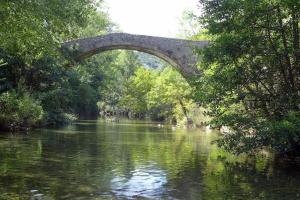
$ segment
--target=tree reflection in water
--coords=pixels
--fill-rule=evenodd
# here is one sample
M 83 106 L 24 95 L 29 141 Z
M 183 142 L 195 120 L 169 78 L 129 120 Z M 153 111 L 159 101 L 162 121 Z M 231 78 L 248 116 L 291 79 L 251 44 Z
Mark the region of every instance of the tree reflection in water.
M 288 168 L 278 167 L 274 161 L 271 154 L 259 155 L 253 157 L 241 156 L 237 157 L 223 151 L 210 143 L 218 137 L 217 133 L 207 133 L 197 130 L 180 130 L 172 131 L 169 127 L 161 128 L 151 123 L 125 121 L 117 124 L 110 124 L 99 121 L 83 121 L 61 129 L 44 129 L 32 132 L 28 135 L 0 135 L 0 199 L 10 200 L 15 199 L 28 199 L 35 194 L 42 194 L 42 199 L 86 199 L 143 198 L 156 199 L 160 198 L 191 199 L 282 199 L 300 199 L 300 171 L 298 167 Z M 37 193 L 31 194 L 34 189 Z

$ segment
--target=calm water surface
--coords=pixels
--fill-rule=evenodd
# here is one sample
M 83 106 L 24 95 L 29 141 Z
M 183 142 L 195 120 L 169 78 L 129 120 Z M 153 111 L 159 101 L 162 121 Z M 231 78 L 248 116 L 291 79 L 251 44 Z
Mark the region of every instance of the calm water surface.
M 119 123 L 106 123 L 102 121 L 81 121 L 61 129 L 44 129 L 31 132 L 26 135 L 0 134 L 0 200 L 23 199 L 31 200 L 82 199 L 198 199 L 209 200 L 238 199 L 245 200 L 262 199 L 300 199 L 300 168 L 296 166 L 285 166 L 275 164 L 271 155 L 266 153 L 255 157 L 248 157 L 244 156 L 236 157 L 221 150 L 210 143 L 218 137 L 216 133 L 197 130 L 173 130 L 169 127 L 160 128 L 154 123 L 124 121 Z

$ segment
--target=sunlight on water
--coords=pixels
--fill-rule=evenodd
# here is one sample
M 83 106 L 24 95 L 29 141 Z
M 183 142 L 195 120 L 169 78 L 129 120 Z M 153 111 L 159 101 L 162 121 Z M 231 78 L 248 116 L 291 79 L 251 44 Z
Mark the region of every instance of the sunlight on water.
M 157 198 L 164 194 L 165 192 L 164 184 L 168 183 L 167 182 L 166 173 L 159 169 L 154 163 L 150 163 L 149 165 L 145 166 L 140 166 L 131 172 L 129 178 L 117 176 L 111 180 L 112 193 L 118 196 L 128 198 L 140 197 L 151 198 Z

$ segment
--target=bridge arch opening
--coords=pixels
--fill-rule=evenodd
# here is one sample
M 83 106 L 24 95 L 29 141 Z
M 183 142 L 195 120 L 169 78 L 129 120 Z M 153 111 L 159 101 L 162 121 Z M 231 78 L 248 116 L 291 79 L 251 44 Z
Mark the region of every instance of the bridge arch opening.
M 110 51 L 119 51 L 117 50 L 126 51 L 130 51 L 142 53 L 148 55 L 150 55 L 156 58 L 169 64 L 177 69 L 180 69 L 180 67 L 178 63 L 163 53 L 158 51 L 152 50 L 154 49 L 149 49 L 141 48 L 137 46 L 127 46 L 121 45 L 123 46 L 117 45 L 116 46 L 112 46 L 104 47 L 100 49 L 96 49 L 95 51 L 91 52 L 88 53 L 90 54 L 85 54 L 78 58 L 76 59 L 79 60 L 84 59 L 98 54 Z

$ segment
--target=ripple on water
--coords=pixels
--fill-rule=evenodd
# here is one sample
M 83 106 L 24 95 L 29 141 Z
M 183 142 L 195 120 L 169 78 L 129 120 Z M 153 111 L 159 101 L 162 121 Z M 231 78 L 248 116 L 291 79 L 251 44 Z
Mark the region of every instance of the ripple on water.
M 131 171 L 127 177 L 123 176 L 115 176 L 111 181 L 111 189 L 113 194 L 120 197 L 131 198 L 141 197 L 148 198 L 152 198 L 164 196 L 166 193 L 166 189 L 164 186 L 167 182 L 166 173 L 162 170 L 157 167 L 154 163 L 150 163 L 145 166 L 138 166 L 135 170 Z

